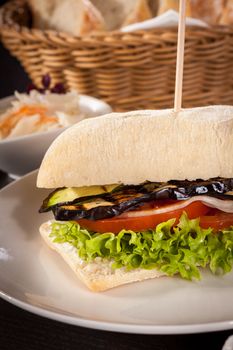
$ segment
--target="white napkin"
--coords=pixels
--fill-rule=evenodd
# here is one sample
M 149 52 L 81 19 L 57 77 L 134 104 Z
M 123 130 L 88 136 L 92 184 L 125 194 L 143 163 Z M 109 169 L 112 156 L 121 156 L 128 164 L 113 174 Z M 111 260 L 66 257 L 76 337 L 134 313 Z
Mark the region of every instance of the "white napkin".
M 228 337 L 222 349 L 223 350 L 233 350 L 233 335 L 229 337 Z
M 122 28 L 121 29 L 122 32 L 129 32 L 137 30 L 144 30 L 151 29 L 159 27 L 170 27 L 177 26 L 179 21 L 179 15 L 177 11 L 173 10 L 169 10 L 167 11 L 161 15 L 148 20 L 142 22 L 129 25 Z M 189 17 L 187 17 L 186 20 L 186 25 L 190 26 L 192 25 L 204 27 L 209 27 L 206 23 L 201 20 Z

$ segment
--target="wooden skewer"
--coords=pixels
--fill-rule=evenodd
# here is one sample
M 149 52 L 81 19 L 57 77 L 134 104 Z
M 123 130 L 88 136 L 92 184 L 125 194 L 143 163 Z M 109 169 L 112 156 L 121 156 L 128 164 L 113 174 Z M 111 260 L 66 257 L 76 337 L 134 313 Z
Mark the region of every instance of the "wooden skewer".
M 179 9 L 179 16 L 178 35 L 177 50 L 176 71 L 175 93 L 174 104 L 174 108 L 175 112 L 179 112 L 181 109 L 182 101 L 182 97 L 183 75 L 184 54 L 185 32 L 185 20 L 186 4 L 186 0 L 180 0 Z

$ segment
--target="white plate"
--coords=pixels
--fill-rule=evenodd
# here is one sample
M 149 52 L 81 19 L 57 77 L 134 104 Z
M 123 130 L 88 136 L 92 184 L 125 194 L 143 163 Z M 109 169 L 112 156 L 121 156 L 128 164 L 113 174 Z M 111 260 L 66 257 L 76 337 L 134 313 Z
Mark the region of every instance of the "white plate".
M 39 236 L 38 228 L 41 223 L 49 218 L 51 214 L 38 214 L 38 208 L 48 191 L 35 188 L 36 173 L 34 172 L 24 177 L 0 191 L 0 294 L 2 298 L 24 309 L 40 315 L 71 324 L 104 330 L 146 334 L 191 333 L 208 331 L 223 330 L 233 328 L 233 273 L 220 277 L 215 277 L 206 272 L 201 282 L 192 282 L 184 281 L 179 278 L 162 278 L 133 284 L 116 288 L 103 293 L 94 293 L 87 290 L 77 279 L 71 270 L 58 255 L 47 247 Z

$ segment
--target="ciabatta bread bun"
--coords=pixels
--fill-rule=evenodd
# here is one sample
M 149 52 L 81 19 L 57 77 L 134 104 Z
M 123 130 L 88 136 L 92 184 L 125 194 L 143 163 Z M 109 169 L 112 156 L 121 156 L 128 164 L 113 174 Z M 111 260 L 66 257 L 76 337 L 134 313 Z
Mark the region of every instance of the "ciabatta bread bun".
M 91 32 L 102 31 L 106 30 L 105 21 L 101 14 L 89 0 L 29 0 L 29 4 L 31 8 L 33 15 L 33 23 L 34 27 L 42 29 L 54 29 L 58 31 L 63 31 L 75 35 L 81 35 L 90 34 Z
M 122 26 L 126 26 L 131 24 L 138 23 L 144 21 L 153 17 L 152 12 L 148 4 L 147 0 L 139 0 L 135 2 L 135 8 L 128 14 L 123 23 Z
M 227 0 L 226 2 L 225 0 L 225 5 L 224 9 L 220 18 L 219 24 L 228 25 L 229 25 L 233 24 L 233 0 Z
M 187 179 L 192 180 L 199 178 L 206 179 L 217 177 L 229 178 L 233 176 L 233 106 L 210 106 L 183 110 L 176 114 L 172 109 L 162 110 L 137 111 L 124 113 L 113 113 L 100 117 L 84 120 L 62 133 L 53 143 L 48 150 L 42 162 L 38 175 L 37 186 L 46 188 L 71 187 L 76 187 L 119 183 L 130 184 L 138 184 L 147 180 L 152 181 L 164 182 L 172 179 L 181 180 Z
M 109 1 L 103 0 L 91 0 L 92 4 L 99 10 L 102 15 L 104 19 L 106 24 L 107 30 L 116 30 L 121 28 L 122 26 L 138 22 L 143 21 L 152 17 L 151 11 L 147 3 L 147 0 L 107 0 Z
M 164 276 L 165 274 L 154 269 L 150 270 L 144 269 L 135 269 L 128 272 L 125 268 L 115 269 L 111 269 L 111 261 L 105 261 L 97 257 L 94 262 L 85 262 L 79 257 L 77 249 L 68 243 L 55 243 L 50 235 L 51 231 L 50 226 L 52 222 L 49 221 L 41 225 L 40 229 L 40 233 L 47 245 L 61 255 L 62 257 L 82 282 L 91 290 L 97 292 L 103 291 L 115 287 L 125 284 L 148 279 Z
M 222 13 L 224 8 L 225 1 L 221 0 L 186 0 L 186 16 L 200 19 L 211 25 L 217 24 Z M 179 11 L 179 0 L 159 0 L 158 15 L 162 14 L 170 9 L 174 10 Z

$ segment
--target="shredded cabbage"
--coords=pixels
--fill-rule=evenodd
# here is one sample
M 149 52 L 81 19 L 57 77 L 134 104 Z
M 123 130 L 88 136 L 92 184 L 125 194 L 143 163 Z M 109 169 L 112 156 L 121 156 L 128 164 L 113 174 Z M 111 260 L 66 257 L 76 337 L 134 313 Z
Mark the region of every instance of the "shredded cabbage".
M 203 229 L 200 227 L 198 219 L 190 220 L 184 212 L 177 226 L 173 227 L 175 219 L 171 219 L 156 226 L 156 228 L 140 232 L 136 232 L 128 230 L 121 230 L 117 236 L 110 232 L 102 234 L 91 232 L 85 229 L 81 229 L 79 225 L 75 221 L 61 222 L 53 222 L 50 236 L 54 238 L 54 242 L 61 243 L 68 242 L 77 248 L 77 252 L 82 259 L 89 262 L 98 257 L 112 260 L 112 269 L 124 267 L 128 270 L 137 268 L 150 269 L 156 268 L 170 276 L 177 274 L 186 279 L 200 279 L 200 267 L 209 267 L 214 274 L 231 272 L 233 262 L 233 227 L 215 233 L 211 228 Z

